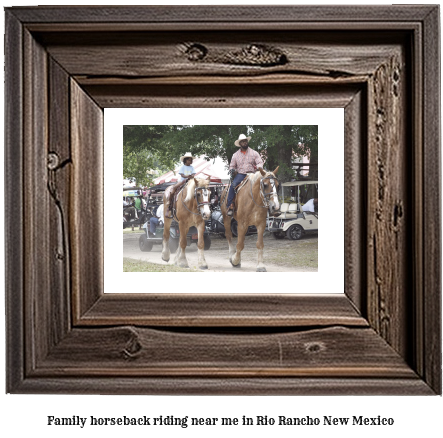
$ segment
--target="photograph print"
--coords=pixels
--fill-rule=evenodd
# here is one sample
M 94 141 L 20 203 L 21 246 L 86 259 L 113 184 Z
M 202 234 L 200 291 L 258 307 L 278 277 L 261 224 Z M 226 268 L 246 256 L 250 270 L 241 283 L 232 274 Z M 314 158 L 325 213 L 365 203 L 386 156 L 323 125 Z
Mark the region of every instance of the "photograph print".
M 123 272 L 199 272 L 208 270 L 214 272 L 318 272 L 318 125 L 123 125 Z

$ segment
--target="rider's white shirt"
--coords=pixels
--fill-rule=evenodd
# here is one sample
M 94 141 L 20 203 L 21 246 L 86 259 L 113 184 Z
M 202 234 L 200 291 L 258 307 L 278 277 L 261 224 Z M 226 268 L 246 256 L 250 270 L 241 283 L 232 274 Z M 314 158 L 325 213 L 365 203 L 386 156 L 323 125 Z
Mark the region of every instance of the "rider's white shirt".
M 302 206 L 302 210 L 305 211 L 315 212 L 314 203 L 314 198 L 311 198 L 307 203 Z
M 163 213 L 164 211 L 164 204 L 161 204 L 158 208 L 156 212 L 156 216 L 164 221 Z

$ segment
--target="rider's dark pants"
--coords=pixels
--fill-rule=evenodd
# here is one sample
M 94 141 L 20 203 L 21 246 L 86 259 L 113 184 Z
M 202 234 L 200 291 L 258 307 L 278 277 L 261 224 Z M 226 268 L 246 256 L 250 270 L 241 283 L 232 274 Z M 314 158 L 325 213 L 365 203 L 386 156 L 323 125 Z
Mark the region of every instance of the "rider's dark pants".
M 235 196 L 235 193 L 234 188 L 248 175 L 238 173 L 234 178 L 229 190 L 227 202 L 227 208 L 229 208 Z

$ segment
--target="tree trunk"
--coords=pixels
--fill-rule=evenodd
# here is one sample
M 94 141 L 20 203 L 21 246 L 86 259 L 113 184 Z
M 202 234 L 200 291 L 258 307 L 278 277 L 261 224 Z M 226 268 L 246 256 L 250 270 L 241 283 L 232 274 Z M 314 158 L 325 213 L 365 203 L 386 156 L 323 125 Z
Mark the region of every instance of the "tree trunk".
M 294 172 L 292 168 L 292 157 L 293 151 L 291 139 L 291 126 L 285 126 L 284 129 L 283 139 L 277 143 L 274 147 L 275 148 L 274 153 L 270 154 L 266 164 L 266 166 L 270 171 L 274 171 L 277 166 L 279 166 L 279 170 L 277 175 L 281 183 L 292 180 L 294 177 Z
M 310 163 L 311 165 L 309 171 L 309 176 L 311 180 L 318 180 L 318 147 L 312 147 L 311 150 Z

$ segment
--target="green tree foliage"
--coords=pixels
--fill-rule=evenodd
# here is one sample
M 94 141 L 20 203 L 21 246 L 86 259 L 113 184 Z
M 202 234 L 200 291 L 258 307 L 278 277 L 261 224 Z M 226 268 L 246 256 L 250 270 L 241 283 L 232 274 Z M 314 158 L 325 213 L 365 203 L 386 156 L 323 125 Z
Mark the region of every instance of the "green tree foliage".
M 165 125 L 124 125 L 123 137 L 123 178 L 134 178 L 138 186 L 148 186 L 152 184 L 153 179 L 174 167 L 174 162 L 177 161 L 169 151 L 172 150 L 163 139 L 166 134 L 172 130 L 177 129 L 173 126 Z
M 287 181 L 295 177 L 291 162 L 303 156 L 308 156 L 312 164 L 318 162 L 318 125 L 173 125 L 133 125 L 124 127 L 124 177 L 133 176 L 140 185 L 143 169 L 156 169 L 172 170 L 182 155 L 189 151 L 196 156 L 205 155 L 209 160 L 218 157 L 229 163 L 233 155 L 238 149 L 234 143 L 241 133 L 251 137 L 250 147 L 260 153 L 265 162 L 265 169 L 272 170 L 279 166 L 279 176 L 282 181 Z

